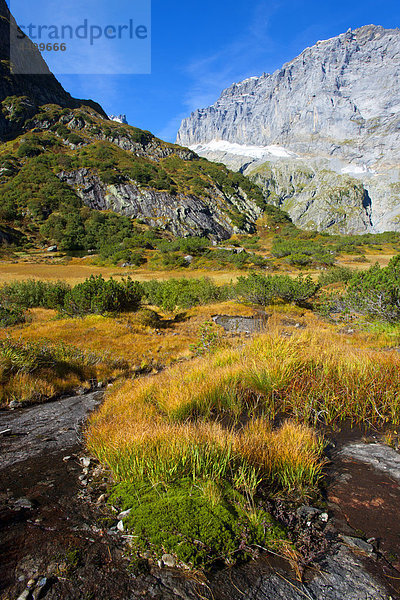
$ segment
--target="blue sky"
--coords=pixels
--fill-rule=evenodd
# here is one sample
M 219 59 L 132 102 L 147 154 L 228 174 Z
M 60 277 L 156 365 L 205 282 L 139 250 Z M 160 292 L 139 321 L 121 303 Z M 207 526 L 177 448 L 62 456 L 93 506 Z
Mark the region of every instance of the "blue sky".
M 223 89 L 236 81 L 265 72 L 272 72 L 320 39 L 327 39 L 347 30 L 371 23 L 392 28 L 400 25 L 400 0 L 256 0 L 252 2 L 207 0 L 199 2 L 184 2 L 176 0 L 153 0 L 151 29 L 152 61 L 151 74 L 121 75 L 62 75 L 57 78 L 74 97 L 91 98 L 99 102 L 108 113 L 125 113 L 130 124 L 150 130 L 161 138 L 173 141 L 181 120 L 194 109 L 207 106 L 215 101 Z M 137 3 L 147 0 L 116 0 L 112 3 L 96 0 L 85 0 L 85 9 L 91 3 L 98 12 L 104 11 L 113 16 L 113 22 L 124 22 L 136 9 Z M 123 47 L 123 56 L 115 57 L 117 68 L 129 60 L 129 47 Z M 42 2 L 53 3 L 54 12 L 59 11 L 60 3 L 54 0 L 35 0 L 35 11 L 40 11 Z M 15 1 L 18 6 L 23 0 L 11 0 L 11 10 Z

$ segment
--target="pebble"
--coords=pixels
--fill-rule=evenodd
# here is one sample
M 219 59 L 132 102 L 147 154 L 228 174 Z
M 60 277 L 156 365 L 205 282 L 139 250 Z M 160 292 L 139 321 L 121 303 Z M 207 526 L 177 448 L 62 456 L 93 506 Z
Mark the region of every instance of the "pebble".
M 122 520 L 120 520 L 117 525 L 117 529 L 121 532 L 125 531 L 124 530 L 124 524 Z
M 307 518 L 308 522 L 309 521 L 314 517 L 320 514 L 321 512 L 320 510 L 316 508 L 311 506 L 303 505 L 298 508 L 296 512 L 298 517 L 302 517 Z
M 29 589 L 25 589 L 20 595 L 17 600 L 28 600 L 28 599 L 31 595 L 31 593 Z
M 11 409 L 15 409 L 21 407 L 21 403 L 15 400 L 12 400 L 9 404 L 9 408 Z
M 84 468 L 88 468 L 89 467 L 91 463 L 91 459 L 88 457 L 82 457 L 80 460 L 81 463 Z
M 118 514 L 117 518 L 121 520 L 127 517 L 130 513 L 132 509 L 128 509 Z
M 324 512 L 325 513 L 320 514 L 319 519 L 323 522 L 327 523 L 329 519 L 329 517 L 328 513 Z
M 169 568 L 174 568 L 176 565 L 176 560 L 174 556 L 170 554 L 164 554 L 161 560 L 164 565 Z
M 19 499 L 14 503 L 14 507 L 18 509 L 26 509 L 30 510 L 33 509 L 33 505 L 31 501 L 27 498 L 24 497 Z

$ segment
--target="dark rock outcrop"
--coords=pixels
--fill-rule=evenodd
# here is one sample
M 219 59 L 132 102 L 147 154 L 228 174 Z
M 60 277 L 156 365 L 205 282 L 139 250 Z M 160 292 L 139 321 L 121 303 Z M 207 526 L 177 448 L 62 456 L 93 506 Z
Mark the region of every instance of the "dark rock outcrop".
M 24 122 L 35 114 L 40 106 L 47 104 L 56 104 L 63 107 L 77 108 L 84 105 L 92 108 L 105 118 L 107 118 L 102 108 L 96 103 L 89 100 L 76 100 L 67 93 L 48 68 L 39 51 L 27 37 L 23 38 L 16 33 L 20 31 L 4 0 L 0 0 L 0 102 L 2 106 L 0 113 L 0 139 L 6 139 L 21 132 Z M 12 40 L 12 52 L 10 52 L 10 35 Z

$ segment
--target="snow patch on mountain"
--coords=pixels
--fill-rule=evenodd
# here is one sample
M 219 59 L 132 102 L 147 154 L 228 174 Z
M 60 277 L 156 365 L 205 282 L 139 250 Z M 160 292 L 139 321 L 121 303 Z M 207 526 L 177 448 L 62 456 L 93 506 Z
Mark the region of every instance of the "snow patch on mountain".
M 278 145 L 258 146 L 234 143 L 223 140 L 215 139 L 209 142 L 190 146 L 190 149 L 199 154 L 210 152 L 222 152 L 237 156 L 248 157 L 254 159 L 267 159 L 271 157 L 282 158 L 298 158 L 297 154 L 283 147 Z

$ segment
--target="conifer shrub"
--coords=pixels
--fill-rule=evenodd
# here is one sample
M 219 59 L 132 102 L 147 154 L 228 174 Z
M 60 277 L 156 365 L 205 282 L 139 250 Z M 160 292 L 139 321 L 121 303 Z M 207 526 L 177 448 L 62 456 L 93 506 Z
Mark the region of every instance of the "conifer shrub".
M 355 274 L 349 282 L 344 299 L 347 308 L 357 313 L 363 314 L 371 318 L 391 322 L 396 322 L 400 320 L 400 254 L 392 259 L 387 267 L 382 269 L 377 263 L 366 271 Z
M 288 276 L 276 275 L 267 276 L 255 272 L 246 277 L 239 277 L 238 281 L 235 287 L 236 294 L 240 299 L 264 306 L 272 304 L 280 300 L 288 303 L 292 302 L 296 304 L 301 305 L 305 303 L 317 293 L 319 285 L 314 283 L 309 275 L 306 277 L 300 276 L 295 279 Z
M 88 314 L 99 314 L 112 313 L 126 311 L 134 311 L 139 308 L 142 295 L 142 288 L 139 283 L 128 278 L 118 282 L 113 279 L 105 280 L 101 275 L 97 276 L 92 276 L 74 287 L 65 295 L 62 311 L 68 315 L 73 316 L 82 316 Z
M 25 281 L 15 281 L 8 284 L 4 284 L 0 289 L 0 301 L 8 306 L 19 307 L 25 309 L 41 307 L 51 309 L 55 309 L 63 305 L 65 296 L 71 289 L 69 285 L 62 281 L 54 282 L 56 283 L 30 279 Z
M 0 303 L 0 327 L 7 327 L 24 323 L 26 321 L 23 309 L 17 306 L 6 306 L 2 303 Z
M 219 287 L 207 277 L 200 279 L 172 279 L 164 281 L 158 281 L 154 280 L 142 283 L 145 297 L 149 303 L 160 307 L 166 310 L 174 310 L 177 308 L 188 308 L 202 304 L 227 298 L 228 293 L 227 286 Z

